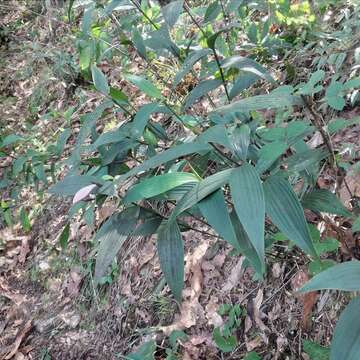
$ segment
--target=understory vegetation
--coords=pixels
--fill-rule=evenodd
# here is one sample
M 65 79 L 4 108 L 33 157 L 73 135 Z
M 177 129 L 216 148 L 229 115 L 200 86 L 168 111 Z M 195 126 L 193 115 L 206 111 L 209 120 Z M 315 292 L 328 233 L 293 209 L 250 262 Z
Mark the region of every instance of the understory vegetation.
M 246 359 L 360 360 L 360 92 L 360 4 L 355 0 L 292 1 L 288 0 L 143 1 L 133 0 L 25 0 L 0 4 L 1 85 L 0 132 L 0 338 L 0 359 Z

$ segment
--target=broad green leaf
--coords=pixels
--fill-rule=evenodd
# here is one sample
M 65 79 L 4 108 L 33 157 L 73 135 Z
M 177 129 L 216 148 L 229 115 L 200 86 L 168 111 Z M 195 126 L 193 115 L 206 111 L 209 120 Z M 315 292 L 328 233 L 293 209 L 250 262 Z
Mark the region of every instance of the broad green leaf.
M 351 119 L 337 118 L 330 121 L 327 126 L 328 131 L 330 135 L 332 135 L 339 131 L 343 129 L 360 123 L 360 118 L 359 116 Z
M 63 180 L 58 182 L 49 189 L 49 193 L 65 196 L 70 195 L 74 195 L 80 190 L 85 187 L 89 185 L 96 184 L 101 182 L 99 178 L 95 176 L 85 175 L 69 175 L 71 176 L 66 176 Z
M 325 97 L 325 98 L 327 102 L 333 109 L 341 111 L 345 106 L 346 103 L 342 95 L 343 88 L 343 84 L 337 81 L 332 81 L 331 83 L 326 90 Z
M 170 28 L 172 28 L 176 23 L 182 11 L 184 0 L 175 0 L 177 1 L 172 1 L 166 5 L 161 8 L 162 13 L 164 17 L 165 21 Z
M 353 88 L 359 88 L 360 86 L 360 77 L 356 77 L 356 78 L 351 79 L 344 83 L 343 88 L 345 90 L 349 90 Z
M 320 82 L 323 81 L 323 80 L 325 76 L 325 72 L 323 70 L 319 70 L 311 74 L 311 76 L 309 80 L 306 84 L 302 86 L 298 92 L 298 94 L 305 95 L 311 95 L 311 96 L 318 92 L 322 90 L 323 86 L 321 85 L 316 85 Z
M 212 143 L 219 144 L 229 149 L 233 148 L 228 136 L 227 131 L 227 130 L 224 125 L 218 124 L 220 125 L 215 125 L 202 132 L 197 138 L 197 141 L 202 142 Z
M 219 1 L 214 1 L 207 7 L 204 18 L 204 24 L 208 22 L 214 21 L 217 18 L 221 11 L 221 6 L 219 3 Z
M 125 79 L 133 84 L 150 97 L 152 97 L 160 99 L 162 98 L 161 91 L 153 85 L 150 81 L 139 76 L 137 75 L 129 74 L 125 76 Z
M 274 141 L 263 146 L 258 153 L 259 158 L 257 162 L 255 167 L 258 173 L 261 174 L 263 173 L 271 167 L 274 163 L 285 151 L 288 147 L 288 146 L 285 142 L 281 141 Z
M 110 93 L 109 91 L 110 96 L 116 103 L 121 104 L 127 104 L 128 102 L 128 97 L 120 90 L 116 88 L 112 87 L 110 87 Z
M 133 168 L 125 174 L 118 177 L 117 179 L 117 183 L 124 181 L 130 177 L 140 173 L 164 164 L 170 161 L 181 157 L 187 155 L 194 153 L 202 152 L 211 150 L 211 146 L 207 144 L 189 143 L 185 143 L 180 145 L 174 146 L 169 149 L 162 152 L 143 162 L 143 164 Z
M 320 260 L 322 259 L 317 259 L 309 263 L 308 267 L 309 273 L 313 276 L 314 276 L 322 272 L 335 265 L 337 263 L 333 260 L 329 259 Z
M 173 222 L 179 214 L 195 205 L 209 195 L 221 187 L 228 182 L 231 175 L 234 169 L 226 169 L 210 176 L 201 181 L 197 184 L 187 193 L 183 197 L 178 203 L 175 208 L 172 212 L 169 218 L 169 222 Z
M 96 65 L 92 65 L 91 67 L 92 77 L 95 87 L 98 91 L 105 95 L 109 95 L 110 91 L 110 87 L 109 86 L 107 80 L 105 76 L 100 69 L 97 68 Z
M 222 84 L 222 81 L 217 79 L 212 79 L 210 80 L 205 80 L 197 85 L 188 95 L 185 100 L 185 102 L 183 108 L 185 110 L 187 109 L 195 102 L 200 98 L 218 87 Z
M 328 347 L 324 347 L 315 342 L 308 340 L 303 340 L 303 349 L 305 353 L 309 355 L 310 359 L 311 360 L 329 360 L 330 354 L 330 350 Z
M 267 95 L 260 95 L 247 98 L 234 102 L 228 105 L 223 106 L 216 109 L 215 112 L 221 113 L 234 112 L 238 111 L 241 112 L 246 113 L 250 111 L 265 109 L 276 109 L 281 108 L 290 107 L 294 105 L 303 105 L 302 97 L 289 94 L 275 94 L 271 93 Z
M 294 154 L 288 158 L 286 160 L 288 164 L 288 171 L 300 172 L 304 170 L 308 170 L 311 167 L 317 165 L 330 154 L 327 148 L 319 148 L 317 149 L 310 149 L 303 151 Z
M 202 58 L 211 53 L 211 49 L 201 49 L 193 52 L 186 58 L 179 71 L 176 75 L 173 83 L 173 87 L 176 87 L 185 75 L 189 72 L 190 72 L 194 64 Z
M 160 104 L 156 103 L 150 103 L 142 106 L 137 112 L 134 118 L 132 125 L 132 135 L 136 138 L 138 138 L 142 136 L 151 114 L 158 111 L 166 112 Z
M 325 189 L 315 189 L 303 196 L 302 203 L 303 207 L 312 210 L 316 212 L 324 212 L 338 215 L 346 217 L 351 217 L 351 212 L 345 208 L 336 195 Z
M 155 359 L 154 354 L 156 350 L 156 344 L 154 340 L 149 340 L 151 341 L 146 342 L 140 346 L 140 347 L 137 351 L 127 355 L 124 358 L 127 360 L 153 360 Z
M 239 249 L 238 243 L 234 229 L 231 221 L 226 203 L 224 197 L 223 191 L 220 189 L 204 198 L 198 205 L 202 214 L 206 219 L 209 224 L 222 238 L 230 243 L 234 248 Z
M 161 227 L 158 234 L 157 247 L 161 268 L 167 282 L 175 298 L 179 302 L 181 302 L 182 291 L 184 283 L 184 249 L 183 242 L 178 224 L 175 222 L 167 223 Z
M 0 140 L 0 148 L 3 147 L 11 145 L 15 143 L 23 140 L 24 139 L 20 136 L 16 134 L 9 134 L 11 135 L 7 135 L 1 142 Z
M 223 61 L 221 65 L 225 69 L 232 68 L 236 68 L 245 72 L 251 73 L 272 83 L 274 83 L 274 80 L 267 70 L 267 69 L 252 59 L 236 55 L 228 58 Z
M 360 307 L 360 297 L 356 297 L 350 302 L 342 313 L 337 323 L 331 345 L 330 360 L 358 360 L 360 352 L 360 315 L 359 311 Z
M 261 181 L 254 167 L 246 163 L 240 167 L 237 168 L 232 172 L 229 183 L 235 210 L 241 223 L 257 253 L 263 264 L 264 261 L 264 235 L 265 213 L 265 201 L 263 189 Z
M 326 289 L 330 289 L 348 291 L 360 291 L 360 261 L 350 261 L 348 262 L 340 263 L 322 272 L 313 278 L 307 283 L 302 287 L 301 291 L 304 292 Z
M 223 352 L 229 352 L 233 351 L 236 347 L 237 345 L 237 341 L 235 336 L 231 335 L 227 337 L 223 336 L 221 333 L 220 328 L 216 327 L 213 331 L 213 340 L 214 340 L 217 347 Z
M 263 184 L 265 195 L 266 211 L 272 221 L 279 229 L 286 236 L 307 253 L 316 257 L 318 256 L 313 245 L 312 241 L 302 207 L 289 182 L 280 176 L 270 176 Z
M 152 49 L 160 56 L 164 56 L 164 50 L 169 52 L 175 57 L 180 58 L 180 50 L 172 40 L 170 36 L 168 27 L 165 25 L 159 29 L 149 34 L 150 35 L 144 42 L 146 46 Z M 165 55 L 169 55 L 166 52 Z
M 60 235 L 59 240 L 60 246 L 63 248 L 61 249 L 66 249 L 68 242 L 68 241 L 70 234 L 70 223 L 67 223 L 64 228 Z
M 144 43 L 144 41 L 140 33 L 136 28 L 133 29 L 132 37 L 132 41 L 137 51 L 142 58 L 146 60 L 147 57 L 146 52 L 146 47 Z
M 236 128 L 231 135 L 229 139 L 232 145 L 232 149 L 235 155 L 240 159 L 244 161 L 246 161 L 247 157 L 248 149 L 250 142 L 250 129 L 248 125 L 244 124 L 239 127 Z
M 254 351 L 253 351 L 249 353 L 242 359 L 245 360 L 261 360 L 260 356 Z
M 314 243 L 313 242 L 316 251 L 319 256 L 327 252 L 332 252 L 338 250 L 339 246 L 340 246 L 340 242 L 334 238 L 325 238 L 324 240 L 316 242 L 315 240 Z
M 133 186 L 127 193 L 124 199 L 125 202 L 129 203 L 153 197 L 163 193 L 183 184 L 188 183 L 192 183 L 198 181 L 198 177 L 190 173 L 182 172 L 175 172 L 151 177 Z
M 248 72 L 242 72 L 236 79 L 233 86 L 232 87 L 229 94 L 230 100 L 231 100 L 236 96 L 242 92 L 244 90 L 245 90 L 255 83 L 255 82 L 259 80 L 258 76 Z
M 119 213 L 112 215 L 100 229 L 95 239 L 98 243 L 98 250 L 96 259 L 94 279 L 96 284 L 106 273 L 108 268 L 111 264 L 127 238 L 134 230 L 136 225 L 139 209 L 135 207 L 131 207 Z

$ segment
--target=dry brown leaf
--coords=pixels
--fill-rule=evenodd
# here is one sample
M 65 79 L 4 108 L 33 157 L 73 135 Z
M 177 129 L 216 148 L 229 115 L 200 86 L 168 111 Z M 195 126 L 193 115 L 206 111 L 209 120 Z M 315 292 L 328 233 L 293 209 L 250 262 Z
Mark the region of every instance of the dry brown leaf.
M 304 294 L 297 294 L 298 298 L 302 305 L 303 309 L 301 323 L 302 328 L 306 330 L 310 327 L 310 318 L 313 306 L 314 306 L 317 300 L 318 296 L 316 292 L 309 292 Z M 308 274 L 306 270 L 299 270 L 296 274 L 291 281 L 292 289 L 297 292 L 309 279 Z
M 250 341 L 246 341 L 246 348 L 249 352 L 260 346 L 262 343 L 263 342 L 261 337 L 260 336 L 256 336 L 253 340 Z
M 263 301 L 263 290 L 261 289 L 259 289 L 257 294 L 253 301 L 253 314 L 254 320 L 257 325 L 260 329 L 262 331 L 270 331 L 268 327 L 265 325 L 261 319 L 261 313 L 260 308 Z
M 218 327 L 223 325 L 223 320 L 221 316 L 219 315 L 217 311 L 219 307 L 219 298 L 214 295 L 213 295 L 208 302 L 205 309 L 206 311 L 206 316 L 208 320 L 209 325 L 213 325 L 214 327 Z
M 28 237 L 24 237 L 22 240 L 21 246 L 20 249 L 20 253 L 18 257 L 19 262 L 22 264 L 25 262 L 27 256 L 30 251 L 29 243 L 29 239 Z
M 227 280 L 222 289 L 223 292 L 227 292 L 233 289 L 238 283 L 243 273 L 242 265 L 245 258 L 243 256 L 241 257 L 240 257 L 237 263 L 231 271 L 230 275 L 227 279 Z
M 78 295 L 79 294 L 80 286 L 83 276 L 80 274 L 79 269 L 74 269 L 70 272 L 68 282 L 66 288 L 66 289 L 69 295 L 74 297 Z
M 186 257 L 185 272 L 189 277 L 191 273 L 190 288 L 184 290 L 184 294 L 188 293 L 190 298 L 182 302 L 180 315 L 174 323 L 168 326 L 162 327 L 161 330 L 167 335 L 176 330 L 181 330 L 185 328 L 189 328 L 195 325 L 199 319 L 204 317 L 204 311 L 198 300 L 202 290 L 202 285 L 203 277 L 201 269 L 201 263 L 208 247 L 208 242 L 203 242 L 196 248 L 194 252 Z
M 350 169 L 344 179 L 342 183 L 341 187 L 339 191 L 339 196 L 343 204 L 347 207 L 349 207 L 351 199 L 355 197 L 360 197 L 360 172 L 353 170 L 353 171 Z
M 13 348 L 8 352 L 8 353 L 4 355 L 3 359 L 5 360 L 9 360 L 10 359 L 17 353 L 20 346 L 22 342 L 30 330 L 31 330 L 32 326 L 31 320 L 28 320 L 25 325 L 23 329 L 20 331 L 18 333 L 14 342 L 11 347 Z

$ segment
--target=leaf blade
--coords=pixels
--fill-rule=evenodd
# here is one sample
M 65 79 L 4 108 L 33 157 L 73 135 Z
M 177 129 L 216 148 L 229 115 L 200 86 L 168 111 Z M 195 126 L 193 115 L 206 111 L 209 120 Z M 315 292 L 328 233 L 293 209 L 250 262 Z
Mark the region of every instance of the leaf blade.
M 175 222 L 167 223 L 159 230 L 157 242 L 157 248 L 162 271 L 169 286 L 176 300 L 179 302 L 181 301 L 182 291 L 184 284 L 184 251 L 183 242 L 178 224 Z

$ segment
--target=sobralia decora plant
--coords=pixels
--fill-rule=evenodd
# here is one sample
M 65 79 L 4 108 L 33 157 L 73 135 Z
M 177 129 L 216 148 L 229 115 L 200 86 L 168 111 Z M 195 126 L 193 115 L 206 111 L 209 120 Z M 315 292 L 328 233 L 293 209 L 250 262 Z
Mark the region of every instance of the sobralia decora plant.
M 277 19 L 270 16 L 267 25 L 254 21 L 249 26 L 249 16 L 273 9 L 265 4 L 246 1 L 211 2 L 208 6 L 191 6 L 184 0 L 173 1 L 166 5 L 113 0 L 105 3 L 90 2 L 85 9 L 77 43 L 81 73 L 102 96 L 103 100 L 94 110 L 82 116 L 80 129 L 73 152 L 67 163 L 69 171 L 66 177 L 51 188 L 51 193 L 75 198 L 70 214 L 82 209 L 87 222 L 93 221 L 95 208 L 100 208 L 107 198 L 117 199 L 118 209 L 99 229 L 94 240 L 97 251 L 94 279 L 98 284 L 106 274 L 115 257 L 128 237 L 156 235 L 161 269 L 175 299 L 180 303 L 184 284 L 184 243 L 182 234 L 187 231 L 204 231 L 190 226 L 187 219 L 191 217 L 208 228 L 247 258 L 260 279 L 266 271 L 266 252 L 272 241 L 264 241 L 276 229 L 314 261 L 320 257 L 312 240 L 304 213 L 304 208 L 317 212 L 326 212 L 348 217 L 353 216 L 330 191 L 316 188 L 316 181 L 323 162 L 337 162 L 329 139 L 334 132 L 348 125 L 336 119 L 324 128 L 312 110 L 311 104 L 315 97 L 324 99 L 327 105 L 337 109 L 358 84 L 357 79 L 347 79 L 340 87 L 333 82 L 325 87 L 323 70 L 314 70 L 305 81 L 292 84 L 282 82 L 260 62 L 265 56 L 282 56 L 276 49 L 286 40 L 270 30 L 271 22 Z M 116 57 L 119 63 L 122 88 L 109 81 L 100 64 Z M 305 140 L 318 131 L 324 140 L 313 149 Z M 110 119 L 107 131 L 99 131 L 97 125 Z M 143 94 L 147 102 L 139 104 L 137 94 Z M 250 89 L 256 89 L 258 95 L 250 96 Z M 302 184 L 295 193 L 292 185 Z M 269 115 L 274 121 L 266 127 Z M 297 117 L 294 110 L 307 115 Z M 259 46 L 270 51 L 258 52 Z M 174 136 L 170 126 L 178 130 Z

